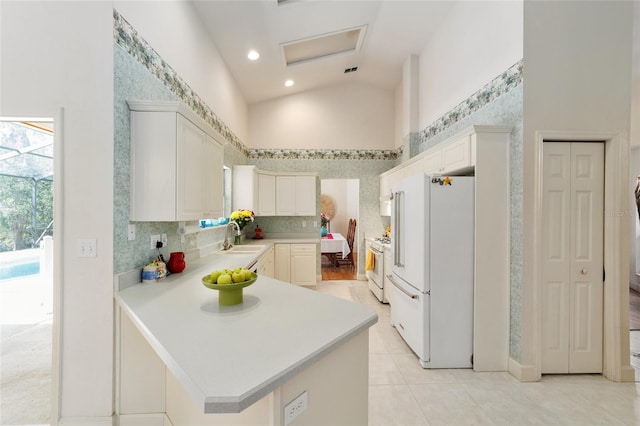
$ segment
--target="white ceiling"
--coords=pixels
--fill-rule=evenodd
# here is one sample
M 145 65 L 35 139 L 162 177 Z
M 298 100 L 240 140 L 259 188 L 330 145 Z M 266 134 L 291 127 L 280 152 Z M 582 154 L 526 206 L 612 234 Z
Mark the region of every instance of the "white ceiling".
M 401 80 L 402 65 L 410 54 L 419 54 L 433 33 L 455 5 L 457 1 L 412 0 L 358 0 L 344 1 L 322 0 L 291 0 L 278 6 L 277 0 L 232 1 L 216 0 L 202 1 L 195 0 L 194 6 L 210 33 L 220 53 L 237 82 L 248 103 L 250 104 L 298 92 L 353 81 L 360 81 L 388 89 L 394 89 Z M 332 57 L 287 67 L 284 63 L 281 44 L 317 36 L 366 24 L 366 32 L 360 53 Z M 262 56 L 253 63 L 246 58 L 249 49 L 256 49 Z M 283 84 L 288 78 L 295 81 L 294 87 L 286 88 Z M 358 67 L 358 71 L 345 74 L 344 69 Z

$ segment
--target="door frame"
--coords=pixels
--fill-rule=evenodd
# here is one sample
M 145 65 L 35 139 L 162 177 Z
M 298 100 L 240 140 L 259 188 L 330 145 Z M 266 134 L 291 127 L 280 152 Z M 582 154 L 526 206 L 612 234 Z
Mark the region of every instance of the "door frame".
M 0 121 L 9 122 L 31 121 L 36 122 L 52 122 L 54 128 L 53 137 L 54 141 L 53 146 L 53 171 L 54 175 L 53 188 L 53 217 L 56 235 L 53 241 L 53 262 L 52 329 L 51 392 L 51 424 L 55 426 L 59 424 L 61 409 L 61 383 L 62 361 L 61 351 L 62 335 L 62 312 L 63 252 L 62 247 L 64 199 L 63 170 L 63 151 L 64 108 L 60 107 L 54 112 L 53 117 L 17 116 L 0 116 Z
M 543 144 L 545 140 L 572 142 L 604 141 L 605 182 L 604 187 L 604 266 L 606 273 L 604 284 L 603 305 L 603 376 L 613 381 L 634 381 L 635 374 L 630 362 L 628 323 L 629 309 L 629 270 L 628 266 L 629 254 L 629 228 L 628 224 L 629 204 L 629 139 L 617 133 L 600 132 L 549 131 L 535 131 L 535 139 L 533 245 L 533 297 L 531 313 L 532 317 L 534 350 L 533 380 L 539 380 L 541 376 L 542 318 L 541 310 L 542 284 L 542 222 Z

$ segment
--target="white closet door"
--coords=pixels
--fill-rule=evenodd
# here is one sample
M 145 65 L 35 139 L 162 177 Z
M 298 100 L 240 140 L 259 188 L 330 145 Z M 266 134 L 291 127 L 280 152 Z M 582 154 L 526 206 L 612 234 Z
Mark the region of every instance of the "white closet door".
M 543 256 L 542 317 L 542 373 L 598 373 L 602 371 L 603 257 L 603 239 L 604 147 L 603 143 L 559 142 L 546 142 L 543 146 L 544 165 L 543 188 Z

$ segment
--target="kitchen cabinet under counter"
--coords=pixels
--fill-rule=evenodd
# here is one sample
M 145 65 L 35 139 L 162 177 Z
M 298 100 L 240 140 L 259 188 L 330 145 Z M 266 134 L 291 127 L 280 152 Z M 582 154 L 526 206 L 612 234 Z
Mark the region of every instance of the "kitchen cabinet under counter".
M 192 424 L 205 425 L 258 424 L 284 424 L 285 407 L 303 393 L 308 393 L 307 408 L 289 424 L 367 424 L 368 400 L 368 328 L 377 322 L 377 315 L 371 307 L 345 300 L 263 276 L 244 290 L 244 303 L 230 307 L 218 305 L 218 293 L 201 285 L 200 278 L 213 270 L 254 261 L 249 256 L 218 253 L 192 262 L 186 271 L 154 284 L 136 284 L 116 293 L 117 311 L 117 393 L 120 424 Z

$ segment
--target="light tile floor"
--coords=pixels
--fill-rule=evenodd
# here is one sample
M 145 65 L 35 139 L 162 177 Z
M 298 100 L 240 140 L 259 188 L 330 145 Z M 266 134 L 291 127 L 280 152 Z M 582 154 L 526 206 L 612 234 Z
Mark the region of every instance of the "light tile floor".
M 421 368 L 414 354 L 390 325 L 388 305 L 382 305 L 370 294 L 365 281 L 320 281 L 316 290 L 357 302 L 372 305 L 379 315 L 379 322 L 370 329 L 369 396 L 369 425 L 611 425 L 640 425 L 640 383 L 614 383 L 598 375 L 562 375 L 544 376 L 540 382 L 522 383 L 507 373 L 476 373 L 469 369 L 427 370 Z M 632 348 L 636 339 L 640 351 L 640 333 L 635 340 L 632 332 Z

